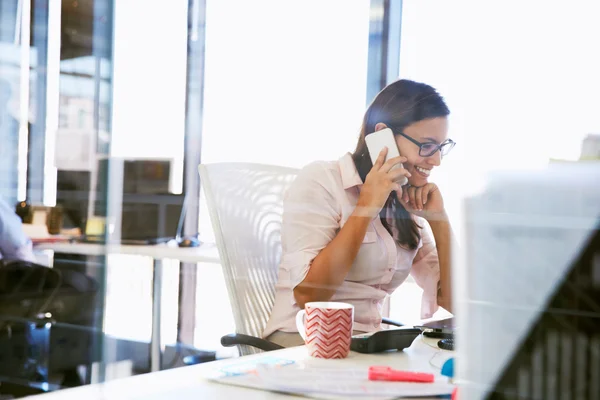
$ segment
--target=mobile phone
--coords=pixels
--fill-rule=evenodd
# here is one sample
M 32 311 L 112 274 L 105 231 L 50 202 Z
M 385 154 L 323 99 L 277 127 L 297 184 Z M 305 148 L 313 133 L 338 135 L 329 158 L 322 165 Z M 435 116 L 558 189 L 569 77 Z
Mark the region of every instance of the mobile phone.
M 399 150 L 393 133 L 391 129 L 387 128 L 371 133 L 365 136 L 366 143 L 371 159 L 374 164 L 383 148 L 387 146 L 388 152 L 384 162 L 391 158 L 400 156 Z M 401 185 L 405 185 L 409 180 L 403 175 L 398 182 Z M 401 163 L 400 163 L 391 168 L 394 169 L 403 167 Z

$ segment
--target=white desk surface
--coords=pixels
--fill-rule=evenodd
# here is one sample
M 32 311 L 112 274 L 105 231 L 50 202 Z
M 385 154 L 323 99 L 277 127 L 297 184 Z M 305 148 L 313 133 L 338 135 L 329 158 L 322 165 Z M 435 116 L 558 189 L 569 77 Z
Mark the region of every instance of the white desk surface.
M 299 398 L 284 394 L 223 384 L 210 381 L 204 377 L 218 368 L 254 358 L 262 357 L 264 353 L 238 358 L 218 361 L 115 380 L 101 384 L 97 384 L 71 389 L 66 389 L 42 395 L 32 396 L 40 400 L 88 400 L 161 399 L 168 400 L 173 399 L 184 400 L 217 399 L 270 400 Z M 367 368 L 372 365 L 385 365 L 399 369 L 440 374 L 441 365 L 449 358 L 453 356 L 453 352 L 437 349 L 437 339 L 428 339 L 421 336 L 413 342 L 411 347 L 402 352 L 395 352 L 375 354 L 363 354 L 351 352 L 348 358 L 341 360 L 322 360 L 309 357 L 304 346 L 285 349 L 267 353 L 270 355 L 298 361 L 307 360 L 311 363 L 322 366 L 348 365 Z
M 211 243 L 203 243 L 200 247 L 185 248 L 181 248 L 176 245 L 167 244 L 149 245 L 111 245 L 84 243 L 70 243 L 58 242 L 56 243 L 44 243 L 35 245 L 33 250 L 51 250 L 55 252 L 59 252 L 71 254 L 92 255 L 96 256 L 110 254 L 124 254 L 146 256 L 156 259 L 175 259 L 183 262 L 196 263 L 200 262 L 215 263 L 220 263 L 218 252 L 216 245 Z

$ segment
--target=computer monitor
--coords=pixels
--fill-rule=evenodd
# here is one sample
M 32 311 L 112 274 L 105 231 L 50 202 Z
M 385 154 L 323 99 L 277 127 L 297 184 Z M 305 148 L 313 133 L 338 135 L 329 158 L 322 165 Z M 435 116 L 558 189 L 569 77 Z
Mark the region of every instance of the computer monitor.
M 183 212 L 184 202 L 184 195 L 169 193 L 170 177 L 172 172 L 171 160 L 159 159 L 133 159 L 111 158 L 98 160 L 98 165 L 93 212 L 94 216 L 105 217 L 114 222 L 120 229 L 117 236 L 121 240 L 139 240 L 165 238 L 175 238 L 179 233 L 179 227 Z M 109 188 L 114 191 L 109 194 Z M 108 207 L 109 203 L 113 206 Z
M 145 194 L 168 193 L 170 188 L 171 166 L 171 160 L 161 159 L 125 159 L 121 161 L 123 166 L 123 191 L 127 194 Z
M 499 173 L 490 176 L 487 189 L 480 195 L 467 200 L 465 204 L 466 227 L 465 270 L 460 276 L 466 292 L 456 294 L 461 305 L 456 321 L 461 327 L 457 342 L 458 379 L 461 383 L 461 397 L 472 399 L 600 399 L 600 236 L 600 163 L 562 163 L 550 165 L 542 171 L 519 171 Z
M 121 240 L 128 240 L 174 239 L 181 234 L 180 227 L 184 211 L 184 196 L 175 194 L 154 194 L 146 195 L 124 194 L 121 212 Z
M 166 194 L 170 192 L 171 176 L 173 172 L 171 159 L 130 159 L 114 157 L 111 158 L 102 158 L 98 160 L 95 184 L 93 215 L 98 216 L 106 216 L 109 185 L 114 185 L 115 188 L 121 190 L 122 195 L 133 194 Z M 109 172 L 109 165 L 111 166 L 113 172 Z
M 57 183 L 56 204 L 63 207 L 63 227 L 68 229 L 73 228 L 85 229 L 88 213 L 90 197 L 90 171 L 57 170 Z

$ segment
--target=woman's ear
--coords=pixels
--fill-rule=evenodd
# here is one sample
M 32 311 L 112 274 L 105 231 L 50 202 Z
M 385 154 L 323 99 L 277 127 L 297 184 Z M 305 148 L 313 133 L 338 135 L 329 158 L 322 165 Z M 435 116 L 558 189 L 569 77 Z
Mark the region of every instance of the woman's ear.
M 385 124 L 380 122 L 375 125 L 375 131 L 379 131 L 383 129 L 386 129 L 387 128 L 387 124 L 386 126 Z

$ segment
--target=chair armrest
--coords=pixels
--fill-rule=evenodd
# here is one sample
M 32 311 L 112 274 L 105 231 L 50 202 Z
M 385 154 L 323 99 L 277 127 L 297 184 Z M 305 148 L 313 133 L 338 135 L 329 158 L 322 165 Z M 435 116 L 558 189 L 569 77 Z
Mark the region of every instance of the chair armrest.
M 382 323 L 393 326 L 395 326 L 399 327 L 404 326 L 403 324 L 396 321 L 392 320 L 388 318 L 382 318 Z
M 270 351 L 274 350 L 283 349 L 284 347 L 264 339 L 251 336 L 243 334 L 229 334 L 221 337 L 221 344 L 225 347 L 231 347 L 237 345 L 246 345 L 254 347 L 260 349 L 264 351 Z

